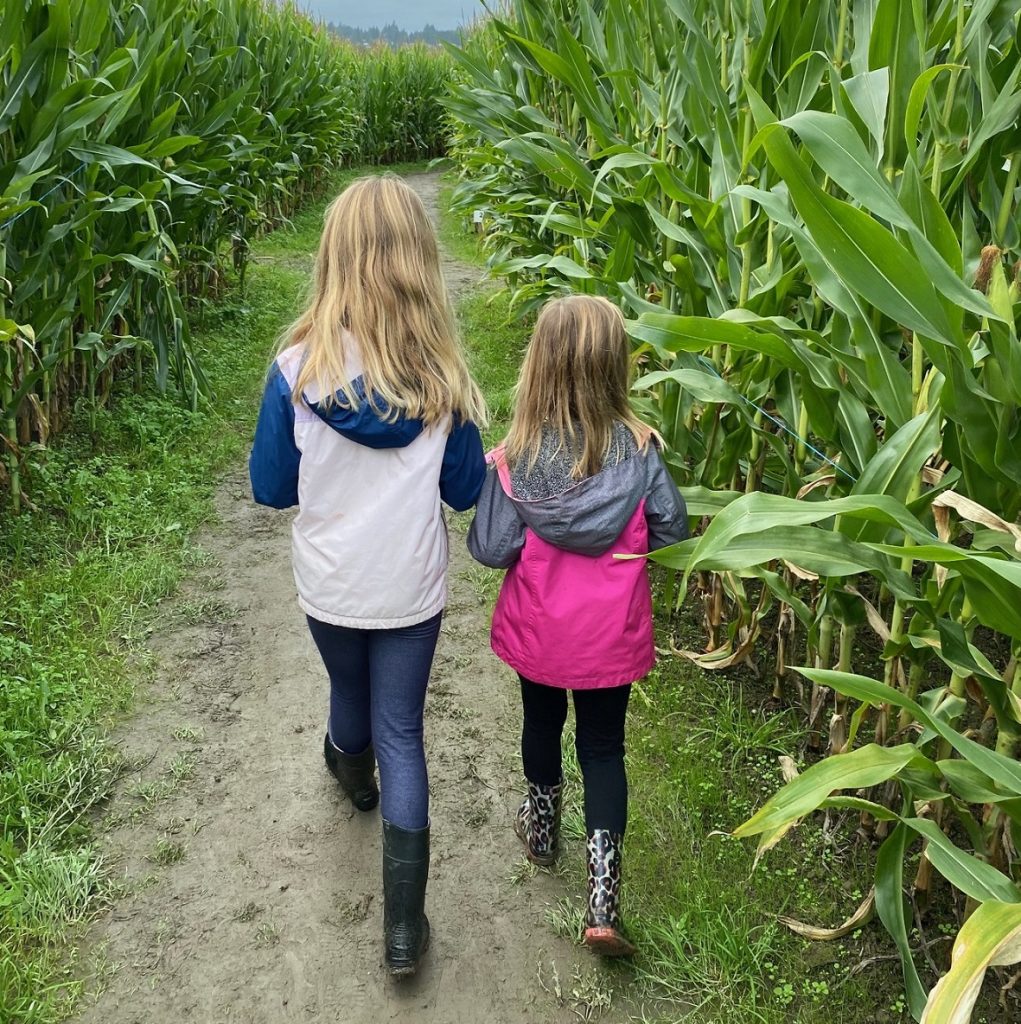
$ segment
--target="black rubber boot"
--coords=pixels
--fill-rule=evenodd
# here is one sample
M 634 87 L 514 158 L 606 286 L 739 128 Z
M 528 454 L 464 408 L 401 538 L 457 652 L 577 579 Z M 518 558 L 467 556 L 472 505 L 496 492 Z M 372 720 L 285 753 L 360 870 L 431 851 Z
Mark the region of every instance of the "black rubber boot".
M 528 859 L 538 865 L 547 867 L 553 865 L 558 854 L 563 785 L 563 781 L 555 786 L 539 785 L 531 782 L 527 783 L 528 793 L 515 818 L 514 825 L 515 832 L 524 845 Z
M 588 907 L 585 920 L 584 944 L 595 953 L 609 957 L 632 956 L 636 949 L 622 933 L 619 911 L 621 880 L 622 835 L 604 830 L 596 830 L 588 834 L 587 843 L 588 878 Z
M 324 759 L 327 767 L 338 781 L 357 809 L 364 811 L 369 811 L 376 807 L 379 801 L 379 791 L 374 777 L 375 761 L 374 750 L 371 744 L 359 755 L 350 755 L 342 751 L 333 744 L 327 731 L 324 741 Z
M 419 830 L 405 830 L 383 819 L 384 966 L 392 977 L 406 977 L 415 974 L 420 959 L 428 947 L 430 932 L 429 923 L 424 912 L 425 895 L 429 870 L 429 826 Z

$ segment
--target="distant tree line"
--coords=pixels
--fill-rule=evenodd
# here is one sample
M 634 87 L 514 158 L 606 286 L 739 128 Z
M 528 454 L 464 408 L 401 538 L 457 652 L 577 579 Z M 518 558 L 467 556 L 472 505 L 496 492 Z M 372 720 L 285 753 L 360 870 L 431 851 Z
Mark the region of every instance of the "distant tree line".
M 381 28 L 359 29 L 347 25 L 329 22 L 328 27 L 331 32 L 356 44 L 370 46 L 381 42 L 393 48 L 419 43 L 436 46 L 443 42 L 458 43 L 460 34 L 455 30 L 440 30 L 428 23 L 421 31 L 409 32 L 400 28 L 395 22 Z

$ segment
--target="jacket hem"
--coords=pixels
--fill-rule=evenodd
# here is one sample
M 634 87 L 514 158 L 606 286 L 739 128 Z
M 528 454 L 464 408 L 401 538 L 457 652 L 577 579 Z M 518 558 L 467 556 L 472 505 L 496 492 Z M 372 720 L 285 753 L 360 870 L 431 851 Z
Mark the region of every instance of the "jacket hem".
M 319 621 L 344 628 L 377 630 L 402 628 L 417 625 L 431 619 L 444 610 L 446 602 L 446 598 L 427 609 L 407 616 L 386 619 L 378 618 L 374 619 L 340 615 L 323 611 L 299 596 L 298 603 L 301 608 L 308 616 Z
M 640 669 L 625 672 L 611 676 L 567 678 L 550 679 L 542 669 L 512 655 L 497 638 L 491 636 L 491 647 L 497 657 L 516 672 L 535 683 L 561 689 L 598 689 L 611 688 L 631 684 L 645 677 L 656 664 L 655 649 Z

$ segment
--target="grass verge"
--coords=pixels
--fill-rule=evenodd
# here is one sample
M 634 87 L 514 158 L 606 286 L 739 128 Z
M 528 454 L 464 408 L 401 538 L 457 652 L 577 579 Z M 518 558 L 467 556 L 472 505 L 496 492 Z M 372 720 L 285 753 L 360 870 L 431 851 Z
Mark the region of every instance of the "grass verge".
M 490 411 L 490 425 L 483 438 L 488 448 L 503 440 L 508 427 L 513 404 L 513 392 L 528 335 L 529 323 L 508 321 L 506 306 L 495 285 L 473 289 L 457 303 L 458 318 L 472 373 L 485 395 Z M 449 211 L 455 185 L 453 176 L 449 174 L 443 180 L 438 198 L 441 217 L 438 234 L 448 253 L 462 262 L 484 267 L 485 257 L 478 236 L 473 233 L 467 219 Z
M 107 891 L 88 813 L 106 796 L 118 775 L 118 760 L 105 738 L 112 723 L 130 706 L 135 683 L 145 675 L 144 641 L 193 556 L 188 537 L 214 514 L 212 500 L 220 472 L 242 458 L 251 438 L 259 395 L 278 332 L 295 314 L 306 285 L 325 203 L 318 203 L 256 245 L 245 295 L 236 292 L 206 312 L 195 338 L 214 396 L 192 413 L 172 393 L 115 391 L 110 407 L 96 410 L 93 430 L 88 409 L 80 406 L 74 424 L 53 446 L 34 454 L 25 482 L 36 511 L 16 517 L 0 507 L 0 956 L 0 1022 L 48 1024 L 65 1016 L 78 994 L 70 936 L 101 905 Z M 337 176 L 333 191 L 361 172 L 350 170 Z
M 635 966 L 636 979 L 653 1002 L 663 992 L 691 1005 L 700 1024 L 732 1022 L 771 1024 L 841 1024 L 902 1019 L 900 971 L 894 960 L 873 960 L 885 950 L 885 937 L 876 924 L 835 942 L 810 942 L 792 933 L 776 919 L 782 914 L 820 927 L 835 927 L 853 914 L 869 890 L 872 850 L 853 842 L 853 827 L 811 821 L 766 855 L 754 870 L 751 846 L 731 839 L 728 834 L 781 786 L 780 754 L 796 755 L 802 730 L 795 714 L 758 711 L 762 693 L 738 677 L 706 674 L 684 660 L 667 657 L 637 690 L 629 725 L 629 764 L 633 811 L 628 839 L 628 916 L 642 953 Z M 652 1013 L 649 1019 L 665 1022 L 674 1018 Z
M 629 719 L 630 819 L 626 852 L 625 915 L 640 952 L 633 965 L 600 964 L 600 978 L 575 987 L 574 1009 L 581 1014 L 605 1010 L 607 981 L 633 1006 L 645 1006 L 639 1018 L 660 1024 L 688 1019 L 703 1024 L 855 1024 L 907 1021 L 898 968 L 877 923 L 836 942 L 807 942 L 786 929 L 776 918 L 783 914 L 820 926 L 837 926 L 854 912 L 868 890 L 872 851 L 841 839 L 854 829 L 806 825 L 753 868 L 752 849 L 726 835 L 780 787 L 779 754 L 795 755 L 801 737 L 796 717 L 755 711 L 758 694 L 744 691 L 739 675 L 709 675 L 680 657 L 662 658 L 659 667 L 635 689 Z M 496 287 L 469 295 L 460 303 L 461 326 L 474 371 L 494 412 L 489 443 L 503 436 L 511 410 L 514 384 L 529 325 L 506 323 L 506 302 L 492 300 Z M 577 939 L 580 934 L 585 892 L 584 837 L 580 777 L 569 741 L 564 744 L 569 787 L 563 827 L 568 854 L 561 868 L 571 893 L 549 908 L 549 924 L 557 933 Z M 447 248 L 461 260 L 485 263 L 480 244 L 463 217 L 447 213 L 440 230 Z M 454 184 L 450 178 L 440 196 L 441 210 L 448 211 Z M 494 599 L 498 581 L 490 580 L 486 595 Z M 523 861 L 522 881 L 533 873 Z

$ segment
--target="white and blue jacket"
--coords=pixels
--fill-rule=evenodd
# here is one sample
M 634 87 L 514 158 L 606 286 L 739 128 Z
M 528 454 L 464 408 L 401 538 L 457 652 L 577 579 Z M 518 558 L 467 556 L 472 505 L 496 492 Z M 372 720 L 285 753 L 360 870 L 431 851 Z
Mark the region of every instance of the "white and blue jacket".
M 300 606 L 308 615 L 320 621 L 352 628 L 387 629 L 413 625 L 439 614 L 446 602 L 448 539 L 441 501 L 461 512 L 475 505 L 485 479 L 486 467 L 479 431 L 473 422 L 439 424 L 425 430 L 421 421 L 400 416 L 391 422 L 367 400 L 352 409 L 335 402 L 324 408 L 317 394 L 306 393 L 296 406 L 291 391 L 305 350 L 301 344 L 284 351 L 274 363 L 265 390 L 249 465 L 254 498 L 257 503 L 280 509 L 299 506 L 292 528 L 293 565 Z M 354 339 L 344 338 L 354 387 L 364 399 Z

